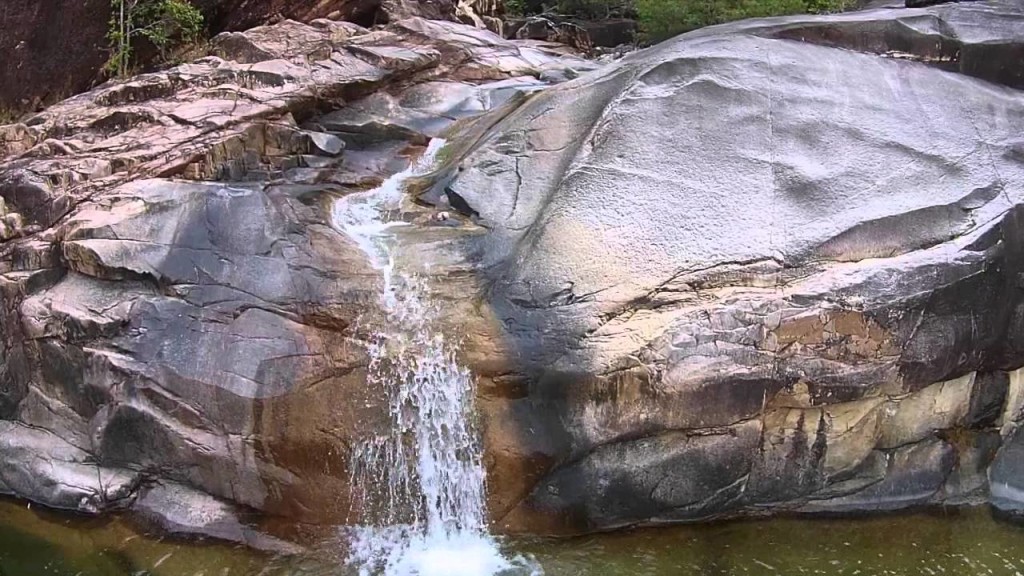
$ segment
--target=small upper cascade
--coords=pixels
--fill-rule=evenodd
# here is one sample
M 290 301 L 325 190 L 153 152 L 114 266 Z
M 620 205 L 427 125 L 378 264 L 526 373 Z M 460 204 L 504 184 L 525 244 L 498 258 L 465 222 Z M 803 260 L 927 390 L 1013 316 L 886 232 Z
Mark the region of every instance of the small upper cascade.
M 408 224 L 387 218 L 402 202 L 404 181 L 429 169 L 445 141 L 434 138 L 423 155 L 406 170 L 392 176 L 376 189 L 346 196 L 335 203 L 333 217 L 335 226 L 349 236 L 383 275 L 381 305 L 386 318 L 385 326 L 376 327 L 369 349 L 368 385 L 389 391 L 392 426 L 390 434 L 369 439 L 355 447 L 352 486 L 363 487 L 362 525 L 352 531 L 351 565 L 358 567 L 361 575 L 486 576 L 510 569 L 514 566 L 502 556 L 494 540 L 487 534 L 484 499 L 485 475 L 480 442 L 473 415 L 474 382 L 472 374 L 456 361 L 456 349 L 435 326 L 436 310 L 428 300 L 420 279 L 401 273 L 395 266 L 397 244 L 395 229 Z

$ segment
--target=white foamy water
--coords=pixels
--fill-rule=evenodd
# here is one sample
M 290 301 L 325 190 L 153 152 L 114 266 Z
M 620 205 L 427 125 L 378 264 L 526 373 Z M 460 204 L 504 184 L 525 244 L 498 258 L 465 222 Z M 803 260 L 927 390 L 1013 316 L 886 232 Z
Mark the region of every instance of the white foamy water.
M 389 392 L 392 429 L 389 435 L 370 439 L 354 447 L 351 484 L 357 489 L 362 516 L 359 526 L 348 531 L 351 542 L 348 562 L 362 575 L 405 576 L 488 576 L 512 570 L 518 573 L 538 573 L 517 561 L 519 569 L 502 556 L 494 539 L 487 534 L 484 498 L 485 475 L 481 459 L 481 448 L 473 414 L 474 381 L 472 375 L 455 360 L 456 349 L 436 328 L 437 313 L 418 279 L 400 273 L 395 266 L 395 228 L 406 224 L 386 218 L 401 206 L 404 181 L 429 169 L 444 142 L 435 138 L 422 157 L 408 169 L 389 178 L 377 189 L 344 197 L 334 204 L 333 224 L 355 241 L 382 274 L 384 283 L 381 301 L 387 324 L 376 328 L 369 349 L 368 385 L 385 389 Z

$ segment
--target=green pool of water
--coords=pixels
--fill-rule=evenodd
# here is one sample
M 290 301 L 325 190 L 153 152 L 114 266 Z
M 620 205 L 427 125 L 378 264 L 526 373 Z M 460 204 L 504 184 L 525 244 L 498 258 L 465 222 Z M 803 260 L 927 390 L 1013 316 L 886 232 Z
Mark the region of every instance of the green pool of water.
M 940 513 L 928 513 L 839 520 L 777 519 L 635 531 L 565 540 L 505 540 L 506 553 L 534 558 L 548 576 L 605 576 L 666 575 L 677 576 L 762 575 L 939 576 L 1024 576 L 1024 528 L 993 520 L 985 508 Z M 308 558 L 274 558 L 232 546 L 183 542 L 143 536 L 123 519 L 84 519 L 28 507 L 22 502 L 0 500 L 0 576 L 301 576 L 346 575 L 352 572 L 319 554 Z

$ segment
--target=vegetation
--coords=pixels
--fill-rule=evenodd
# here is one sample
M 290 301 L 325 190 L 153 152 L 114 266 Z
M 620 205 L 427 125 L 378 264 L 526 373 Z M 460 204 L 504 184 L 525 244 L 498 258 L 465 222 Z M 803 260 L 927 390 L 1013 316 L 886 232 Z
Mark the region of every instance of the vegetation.
M 528 9 L 524 0 L 505 0 L 504 5 L 505 13 L 509 16 L 519 17 L 528 13 Z
M 20 112 L 12 108 L 0 107 L 0 126 L 10 124 L 17 122 L 22 115 Z
M 127 76 L 133 67 L 139 40 L 144 40 L 155 49 L 161 60 L 166 61 L 169 51 L 178 46 L 194 43 L 200 38 L 203 26 L 203 17 L 200 11 L 187 0 L 111 0 L 112 14 L 108 35 L 111 54 L 106 67 L 109 72 L 120 77 Z
M 641 30 L 648 41 L 659 41 L 678 34 L 705 26 L 747 18 L 806 13 L 838 12 L 851 7 L 853 0 L 636 0 L 635 6 Z
M 633 14 L 633 0 L 558 0 L 556 8 L 557 12 L 570 15 L 585 20 L 595 20 L 624 17 Z
M 506 11 L 511 15 L 526 16 L 538 14 L 553 15 L 585 20 L 599 20 L 613 18 L 636 18 L 645 40 L 654 42 L 701 27 L 747 18 L 806 13 L 826 13 L 843 11 L 854 6 L 858 0 L 543 0 L 505 0 Z

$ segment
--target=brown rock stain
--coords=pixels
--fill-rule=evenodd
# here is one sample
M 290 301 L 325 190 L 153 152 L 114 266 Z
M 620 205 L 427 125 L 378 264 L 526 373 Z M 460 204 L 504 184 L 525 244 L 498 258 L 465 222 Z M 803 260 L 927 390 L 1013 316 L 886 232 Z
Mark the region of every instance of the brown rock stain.
M 320 525 L 339 525 L 358 517 L 358 510 L 354 510 L 350 474 L 352 446 L 358 441 L 390 426 L 387 414 L 387 400 L 382 391 L 367 386 L 365 351 L 357 344 L 345 340 L 345 335 L 307 327 L 305 335 L 310 348 L 320 354 L 305 363 L 295 364 L 277 376 L 292 379 L 293 387 L 287 394 L 254 402 L 254 427 L 252 440 L 257 457 L 256 463 L 268 494 L 262 510 L 269 516 L 265 522 L 267 530 L 287 524 L 274 521 L 286 518 L 289 523 Z
M 894 341 L 893 335 L 871 318 L 858 311 L 850 310 L 828 310 L 817 313 L 802 315 L 782 320 L 779 327 L 769 333 L 780 352 L 799 353 L 799 348 L 806 347 L 825 358 L 832 360 L 854 361 L 874 359 L 897 355 L 899 350 Z M 797 346 L 796 350 L 786 350 L 793 346 Z

